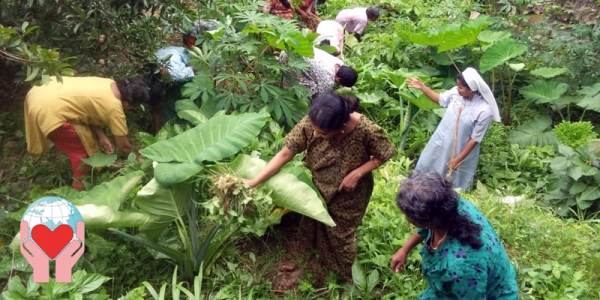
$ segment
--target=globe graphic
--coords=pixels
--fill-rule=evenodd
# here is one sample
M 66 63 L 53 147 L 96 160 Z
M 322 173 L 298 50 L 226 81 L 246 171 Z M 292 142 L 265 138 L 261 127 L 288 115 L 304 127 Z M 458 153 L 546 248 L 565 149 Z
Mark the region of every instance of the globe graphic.
M 37 224 L 44 224 L 52 231 L 62 224 L 66 224 L 72 228 L 75 239 L 76 233 L 76 225 L 78 221 L 83 221 L 82 217 L 77 208 L 68 201 L 59 197 L 44 197 L 37 200 L 30 205 L 25 212 L 22 221 L 28 221 L 28 236 L 31 237 L 31 231 Z

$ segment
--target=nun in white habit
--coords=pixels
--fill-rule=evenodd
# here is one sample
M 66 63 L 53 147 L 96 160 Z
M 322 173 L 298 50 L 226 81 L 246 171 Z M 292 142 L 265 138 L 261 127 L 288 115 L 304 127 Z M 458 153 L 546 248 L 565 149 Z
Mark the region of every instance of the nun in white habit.
M 480 150 L 480 145 L 492 121 L 501 121 L 498 106 L 491 90 L 477 71 L 472 68 L 468 68 L 456 77 L 456 86 L 446 92 L 438 93 L 428 88 L 418 79 L 407 79 L 407 84 L 411 87 L 421 90 L 431 99 L 447 109 L 441 121 L 420 156 L 416 168 L 416 172 L 436 172 L 450 179 L 454 188 L 460 188 L 465 191 L 471 188 L 478 162 Z

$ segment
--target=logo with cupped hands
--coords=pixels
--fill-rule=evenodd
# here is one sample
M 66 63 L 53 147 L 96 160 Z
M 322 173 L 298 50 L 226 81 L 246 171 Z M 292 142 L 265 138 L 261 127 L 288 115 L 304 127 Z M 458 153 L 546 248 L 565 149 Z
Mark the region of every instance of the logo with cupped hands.
M 59 197 L 43 197 L 32 203 L 25 212 L 20 224 L 20 251 L 32 267 L 34 271 L 33 282 L 49 282 L 50 261 L 55 261 L 56 282 L 72 282 L 71 269 L 84 252 L 85 225 L 77 208 L 71 202 Z

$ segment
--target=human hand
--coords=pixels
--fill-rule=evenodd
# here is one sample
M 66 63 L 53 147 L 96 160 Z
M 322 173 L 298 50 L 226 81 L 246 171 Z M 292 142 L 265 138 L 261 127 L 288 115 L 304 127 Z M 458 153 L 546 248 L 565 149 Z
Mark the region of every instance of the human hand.
M 144 161 L 144 160 L 141 156 L 137 156 L 136 160 L 137 160 L 138 163 L 143 163 Z
M 255 180 L 246 179 L 242 179 L 244 183 L 245 183 L 251 188 L 257 187 L 255 186 L 258 184 L 253 181 Z
M 409 87 L 421 90 L 425 85 L 423 83 L 419 78 L 407 78 L 406 81 Z
M 403 269 L 407 259 L 408 253 L 404 248 L 400 248 L 392 257 L 390 268 L 391 268 L 392 272 L 399 272 Z
M 83 221 L 78 221 L 76 227 L 76 239 L 74 239 L 61 251 L 56 259 L 56 282 L 72 282 L 72 268 L 82 255 L 85 249 L 85 226 Z
M 29 232 L 28 221 L 21 221 L 20 226 L 20 250 L 22 254 L 32 267 L 34 271 L 33 274 L 34 282 L 49 282 L 49 259 L 42 249 L 35 244 L 33 240 L 29 238 Z
M 461 163 L 461 159 L 458 157 L 457 157 L 450 160 L 447 165 L 450 171 L 451 170 L 456 170 L 460 164 Z
M 344 191 L 353 191 L 355 188 L 359 180 L 362 176 L 360 173 L 355 170 L 354 170 L 344 177 L 344 178 L 338 189 L 339 192 Z
M 101 144 L 107 154 L 111 154 L 114 153 L 115 150 L 113 145 L 109 138 L 105 135 L 99 137 L 100 144 Z

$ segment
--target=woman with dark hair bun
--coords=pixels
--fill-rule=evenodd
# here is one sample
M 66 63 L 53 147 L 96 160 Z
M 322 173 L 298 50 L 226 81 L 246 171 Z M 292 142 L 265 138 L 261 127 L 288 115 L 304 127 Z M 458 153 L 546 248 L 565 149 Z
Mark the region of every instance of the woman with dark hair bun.
M 393 272 L 399 272 L 403 268 L 409 253 L 418 243 L 425 242 L 420 251 L 422 258 L 421 267 L 429 285 L 418 299 L 518 299 L 518 289 L 515 271 L 502 244 L 492 226 L 482 213 L 471 203 L 461 198 L 452 188 L 452 184 L 436 172 L 412 174 L 403 181 L 396 199 L 397 204 L 409 223 L 417 227 L 417 231 L 408 240 L 392 257 L 391 268 Z
M 320 94 L 311 104 L 309 115 L 301 120 L 289 133 L 285 139 L 285 146 L 254 179 L 245 181 L 251 187 L 255 187 L 275 174 L 297 154 L 304 152 L 303 163 L 311 171 L 313 182 L 325 200 L 327 208 L 337 226 L 330 228 L 323 224 L 308 218 L 303 219 L 298 233 L 299 245 L 316 247 L 319 257 L 327 268 L 335 271 L 351 283 L 351 268 L 357 253 L 355 233 L 362 220 L 372 193 L 374 182 L 371 172 L 392 157 L 394 153 L 393 146 L 382 129 L 357 111 L 359 100 L 355 98 L 344 98 L 332 92 Z
M 116 150 L 104 131 L 103 126 L 108 126 L 114 136 L 118 148 L 125 156 L 132 152 L 138 157 L 138 162 L 143 160 L 134 150 L 127 136 L 128 132 L 124 111 L 133 109 L 142 104 L 150 104 L 150 88 L 140 79 L 133 78 L 117 80 L 97 77 L 63 77 L 61 83 L 54 77 L 50 77 L 50 82 L 46 85 L 33 87 L 26 96 L 24 110 L 27 147 L 28 152 L 40 155 L 47 151 L 50 141 L 60 150 L 70 158 L 73 175 L 73 188 L 80 191 L 85 187 L 80 177 L 86 174 L 86 170 L 79 169 L 83 163 L 81 159 L 86 158 L 100 151 L 100 145 L 109 155 Z

